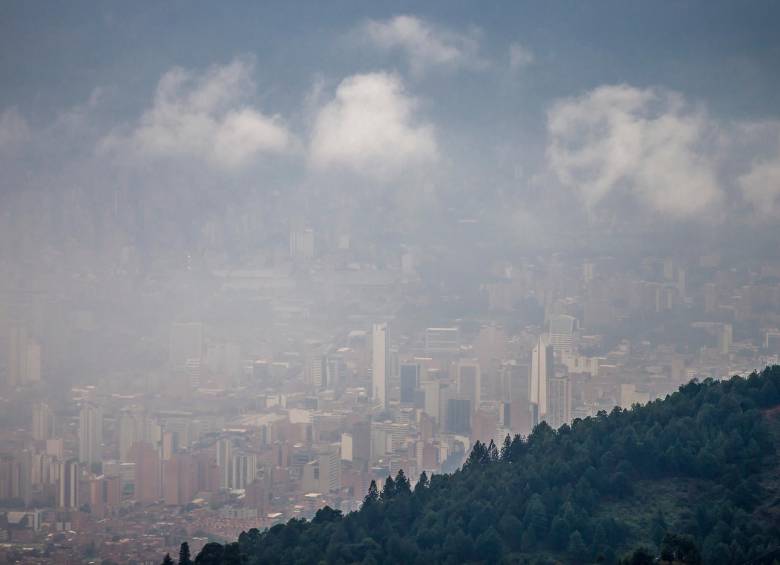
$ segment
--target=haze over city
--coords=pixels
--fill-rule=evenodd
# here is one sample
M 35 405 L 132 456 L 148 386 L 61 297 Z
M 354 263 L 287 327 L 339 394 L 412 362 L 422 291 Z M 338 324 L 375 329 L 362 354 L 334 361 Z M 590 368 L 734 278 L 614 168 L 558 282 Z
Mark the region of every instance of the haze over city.
M 417 497 L 433 475 L 464 474 L 481 453 L 496 465 L 514 461 L 509 442 L 560 429 L 662 401 L 692 380 L 711 386 L 780 364 L 780 5 L 773 2 L 280 2 L 56 3 L 7 1 L 0 11 L 0 563 L 159 563 L 187 543 L 191 554 L 294 520 L 338 520 L 381 498 L 386 504 L 399 477 Z M 514 551 L 519 562 L 539 551 L 554 562 L 587 563 L 606 553 L 593 528 L 571 525 L 560 548 L 553 539 L 553 496 L 540 492 L 549 515 L 531 536 L 504 524 L 472 530 L 474 553 L 447 562 L 493 562 Z M 707 563 L 723 549 L 707 541 L 723 518 L 689 533 L 683 519 L 664 533 L 689 535 Z M 329 563 L 408 562 L 382 543 L 375 554 L 321 558 Z M 641 471 L 621 469 L 621 479 L 639 486 Z M 631 550 L 629 532 L 609 546 Z M 732 550 L 730 563 L 757 557 Z M 760 552 L 780 543 L 776 528 Z

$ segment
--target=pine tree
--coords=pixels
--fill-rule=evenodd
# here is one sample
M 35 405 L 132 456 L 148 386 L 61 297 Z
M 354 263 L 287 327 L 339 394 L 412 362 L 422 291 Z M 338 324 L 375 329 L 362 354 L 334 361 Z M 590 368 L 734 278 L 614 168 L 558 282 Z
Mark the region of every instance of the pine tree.
M 399 468 L 395 481 L 395 490 L 396 494 L 408 494 L 411 492 L 410 483 L 403 470 Z
M 474 445 L 470 454 L 464 466 L 466 467 L 484 462 L 487 453 L 487 449 L 485 445 L 481 442 L 477 440 Z
M 498 450 L 492 438 L 488 446 L 486 453 L 486 462 L 494 462 L 499 460 L 499 455 Z
M 510 459 L 512 441 L 510 435 L 511 434 L 507 434 L 505 438 L 501 449 L 500 456 L 500 461 L 509 461 Z
M 377 486 L 375 480 L 372 480 L 369 487 L 368 492 L 364 499 L 364 505 L 379 501 L 379 495 Z
M 429 481 L 427 475 L 427 473 L 423 470 L 419 477 L 417 484 L 415 486 L 415 492 L 427 488 L 429 485 Z
M 383 487 L 380 497 L 381 500 L 386 501 L 391 499 L 395 496 L 396 492 L 396 486 L 394 481 L 391 476 L 388 476 Z
M 192 565 L 189 546 L 187 542 L 183 542 L 180 547 L 179 558 L 179 565 Z
M 162 565 L 175 565 L 173 560 L 167 552 L 162 562 Z

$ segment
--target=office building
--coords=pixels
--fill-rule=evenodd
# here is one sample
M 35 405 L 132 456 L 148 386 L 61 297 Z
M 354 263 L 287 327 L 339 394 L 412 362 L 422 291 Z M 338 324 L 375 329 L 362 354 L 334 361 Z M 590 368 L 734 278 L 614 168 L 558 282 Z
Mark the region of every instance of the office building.
M 433 327 L 425 329 L 425 350 L 427 354 L 457 354 L 460 348 L 459 337 L 459 331 L 457 327 Z
M 553 347 L 549 343 L 546 337 L 542 335 L 532 350 L 531 359 L 531 368 L 529 380 L 529 399 L 531 406 L 533 426 L 545 419 L 544 418 L 547 412 L 547 384 L 550 377 L 552 376 L 554 367 L 553 352 Z
M 449 398 L 447 401 L 446 422 L 447 422 L 446 428 L 449 433 L 468 435 L 471 430 L 471 400 L 463 398 Z
M 54 438 L 55 426 L 54 413 L 47 403 L 35 403 L 32 409 L 32 436 L 35 441 L 44 441 Z
M 553 346 L 554 352 L 572 351 L 574 342 L 574 337 L 577 326 L 577 319 L 571 316 L 562 314 L 554 316 L 550 319 L 549 332 L 549 343 Z
M 419 389 L 420 369 L 419 364 L 408 363 L 400 365 L 400 403 L 409 404 L 415 403 L 418 389 Z
M 481 375 L 480 366 L 476 359 L 474 360 L 463 360 L 458 363 L 457 372 L 457 389 L 460 397 L 468 399 L 471 404 L 472 410 L 476 411 L 479 407 L 481 400 Z
M 390 370 L 389 330 L 386 323 L 373 324 L 372 337 L 372 396 L 375 402 L 379 404 L 385 410 L 388 405 L 388 381 Z
M 553 376 L 548 379 L 548 391 L 547 395 L 548 405 L 548 409 L 545 420 L 552 428 L 557 429 L 562 425 L 571 421 L 571 388 L 568 376 Z
M 87 466 L 91 466 L 102 462 L 103 426 L 103 413 L 102 408 L 93 404 L 85 403 L 81 409 L 79 419 L 79 461 Z
M 80 471 L 78 461 L 71 459 L 66 461 L 61 461 L 58 466 L 58 486 L 57 507 L 64 509 L 74 509 L 78 508 L 79 498 L 79 491 Z
M 134 487 L 134 499 L 138 502 L 144 504 L 149 504 L 154 503 L 161 499 L 161 469 L 158 451 L 149 442 L 136 442 L 130 449 L 130 461 L 135 464 Z

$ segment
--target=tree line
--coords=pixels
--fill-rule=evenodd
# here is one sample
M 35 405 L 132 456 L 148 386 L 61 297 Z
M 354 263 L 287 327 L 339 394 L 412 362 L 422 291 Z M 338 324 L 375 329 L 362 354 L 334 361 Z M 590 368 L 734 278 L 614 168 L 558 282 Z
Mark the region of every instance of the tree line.
M 373 481 L 359 511 L 345 515 L 326 506 L 310 520 L 292 519 L 262 532 L 253 528 L 228 545 L 208 543 L 193 561 L 199 565 L 231 565 L 328 563 L 333 564 L 579 563 L 636 564 L 659 562 L 723 564 L 757 562 L 780 548 L 779 526 L 757 514 L 764 495 L 759 479 L 776 464 L 775 441 L 766 410 L 780 405 L 780 365 L 746 377 L 688 383 L 666 398 L 627 410 L 619 408 L 554 429 L 542 422 L 528 437 L 507 437 L 500 446 L 476 442 L 462 468 L 451 474 L 422 475 L 413 487 L 403 471 L 387 478 L 380 492 Z M 646 489 L 663 481 L 689 481 L 702 495 L 693 492 L 673 515 L 647 508 L 642 496 Z M 627 504 L 633 514 L 647 518 L 642 529 L 608 510 L 615 503 Z

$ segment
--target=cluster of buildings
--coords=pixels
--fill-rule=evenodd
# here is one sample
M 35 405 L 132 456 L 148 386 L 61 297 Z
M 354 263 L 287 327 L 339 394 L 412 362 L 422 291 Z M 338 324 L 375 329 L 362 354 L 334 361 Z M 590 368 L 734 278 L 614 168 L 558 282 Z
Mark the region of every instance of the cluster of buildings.
M 142 368 L 107 367 L 104 375 L 57 385 L 57 364 L 47 361 L 46 335 L 20 319 L 5 322 L 2 401 L 8 409 L 0 427 L 0 560 L 80 562 L 87 558 L 124 562 L 158 558 L 188 540 L 195 550 L 209 540 L 227 540 L 252 527 L 263 528 L 297 517 L 310 517 L 325 504 L 346 512 L 358 509 L 372 479 L 379 484 L 402 468 L 409 477 L 456 470 L 476 440 L 501 442 L 507 434 L 528 434 L 542 421 L 555 428 L 618 406 L 626 408 L 664 396 L 690 379 L 745 373 L 778 361 L 780 350 L 780 264 L 761 264 L 740 271 L 725 267 L 716 255 L 685 261 L 650 257 L 628 263 L 608 256 L 573 260 L 560 256 L 494 261 L 466 296 L 443 280 L 430 281 L 416 271 L 426 253 L 406 248 L 381 266 L 342 259 L 349 242 L 340 243 L 339 257 L 317 255 L 313 229 L 297 226 L 290 236 L 289 260 L 269 267 L 190 274 L 210 290 L 198 299 L 230 314 L 222 318 L 201 307 L 199 315 L 162 317 L 163 358 Z M 158 283 L 157 295 L 174 299 L 179 288 Z

